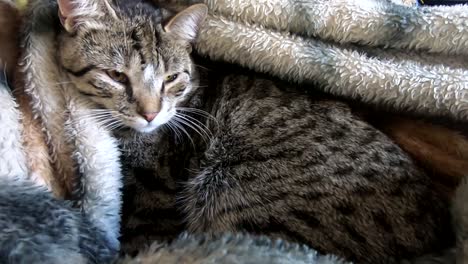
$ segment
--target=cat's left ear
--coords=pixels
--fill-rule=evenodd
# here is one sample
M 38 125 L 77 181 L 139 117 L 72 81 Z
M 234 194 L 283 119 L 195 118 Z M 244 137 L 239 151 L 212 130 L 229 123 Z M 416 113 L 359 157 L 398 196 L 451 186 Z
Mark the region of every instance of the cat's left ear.
M 208 13 L 208 7 L 204 4 L 195 4 L 182 11 L 175 16 L 165 25 L 164 30 L 174 35 L 178 39 L 186 42 L 191 43 L 195 40 L 201 25 L 205 19 Z
M 107 0 L 57 0 L 59 11 L 59 17 L 62 24 L 66 31 L 71 33 L 75 31 L 80 27 L 96 28 L 101 27 L 103 23 L 102 19 L 107 15 L 114 18 L 118 18 L 115 12 Z

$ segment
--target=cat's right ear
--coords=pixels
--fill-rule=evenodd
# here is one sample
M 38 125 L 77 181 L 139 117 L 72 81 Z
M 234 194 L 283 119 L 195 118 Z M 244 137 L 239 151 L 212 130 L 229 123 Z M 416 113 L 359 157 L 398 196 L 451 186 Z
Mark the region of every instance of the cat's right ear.
M 66 31 L 72 33 L 77 30 L 80 26 L 85 26 L 89 28 L 98 28 L 103 26 L 101 20 L 101 18 L 107 14 L 116 19 L 118 18 L 115 12 L 108 2 L 107 0 L 57 0 L 59 12 L 58 13 L 62 25 Z

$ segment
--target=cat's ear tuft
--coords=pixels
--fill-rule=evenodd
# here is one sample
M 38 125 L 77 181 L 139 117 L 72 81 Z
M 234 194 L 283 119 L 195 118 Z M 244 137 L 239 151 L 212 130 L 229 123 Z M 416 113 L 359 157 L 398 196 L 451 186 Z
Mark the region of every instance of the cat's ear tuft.
M 208 7 L 204 4 L 196 4 L 191 6 L 180 12 L 176 15 L 165 25 L 164 30 L 169 33 L 173 34 L 177 38 L 183 41 L 191 43 L 195 40 L 201 25 L 205 19 L 208 13 Z
M 83 25 L 96 28 L 102 25 L 99 21 L 106 13 L 117 20 L 117 17 L 115 12 L 110 5 L 107 0 L 57 0 L 59 11 L 59 17 L 62 24 L 65 29 L 70 33 L 75 31 L 79 26 Z

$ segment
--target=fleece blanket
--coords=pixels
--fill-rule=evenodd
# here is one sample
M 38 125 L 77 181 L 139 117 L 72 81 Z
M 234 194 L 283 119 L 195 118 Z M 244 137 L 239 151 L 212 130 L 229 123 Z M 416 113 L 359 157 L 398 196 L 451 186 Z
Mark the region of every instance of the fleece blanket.
M 196 47 L 198 52 L 213 59 L 236 63 L 254 70 L 271 74 L 290 81 L 305 83 L 316 83 L 326 92 L 399 111 L 409 111 L 417 114 L 451 118 L 465 122 L 468 117 L 468 59 L 468 6 L 436 7 L 407 7 L 383 0 L 204 0 L 211 12 L 200 33 Z M 186 5 L 192 1 L 182 0 L 178 4 Z
M 326 92 L 396 111 L 435 117 L 443 117 L 462 122 L 468 119 L 468 81 L 466 56 L 468 52 L 468 6 L 422 8 L 406 7 L 379 0 L 204 0 L 210 9 L 210 15 L 202 27 L 195 47 L 197 52 L 212 59 L 234 63 L 296 83 L 314 83 Z M 22 56 L 19 66 L 22 73 L 21 83 L 30 99 L 34 117 L 38 120 L 45 135 L 54 168 L 72 198 L 80 200 L 77 206 L 107 231 L 107 239 L 118 246 L 121 175 L 117 142 L 99 121 L 91 117 L 86 104 L 67 82 L 57 82 L 60 71 L 51 59 L 54 49 L 54 30 L 57 7 L 54 1 L 30 0 L 21 40 Z M 21 118 L 11 94 L 3 87 L 0 91 L 0 121 L 8 126 L 0 128 L 0 153 L 9 153 L 0 157 L 0 172 L 3 177 L 27 178 L 37 174 L 25 165 L 25 154 L 21 146 Z M 463 263 L 464 251 L 468 252 L 468 243 L 463 240 L 468 237 L 468 207 L 463 204 L 468 198 L 468 183 L 463 183 L 458 190 L 454 204 L 455 225 L 457 231 L 459 260 Z M 184 6 L 201 1 L 195 0 L 167 0 L 172 4 Z M 337 263 L 334 257 L 314 259 L 313 263 Z M 219 246 L 212 249 L 221 254 L 230 253 Z M 169 246 L 186 248 L 189 242 Z M 311 256 L 316 256 L 315 250 L 307 249 Z M 182 253 L 191 254 L 193 248 Z

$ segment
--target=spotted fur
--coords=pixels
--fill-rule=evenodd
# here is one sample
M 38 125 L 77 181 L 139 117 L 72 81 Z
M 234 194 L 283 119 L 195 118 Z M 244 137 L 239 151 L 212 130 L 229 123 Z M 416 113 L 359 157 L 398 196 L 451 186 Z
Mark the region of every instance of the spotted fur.
M 257 234 L 264 234 L 306 244 L 324 253 L 331 253 L 359 263 L 386 263 L 435 251 L 448 245 L 451 235 L 449 214 L 446 203 L 432 187 L 429 179 L 397 145 L 358 116 L 344 103 L 315 94 L 309 94 L 292 85 L 246 73 L 236 73 L 231 69 L 225 75 L 218 66 L 198 84 L 197 69 L 190 56 L 190 44 L 206 12 L 204 5 L 193 6 L 167 21 L 163 11 L 142 3 L 130 5 L 116 2 L 84 21 L 67 7 L 60 10 L 65 32 L 59 36 L 58 57 L 63 70 L 78 91 L 102 113 L 99 117 L 120 140 L 127 177 L 125 194 L 122 242 L 126 251 L 155 239 L 170 239 L 184 229 L 194 233 L 212 233 L 245 231 Z

